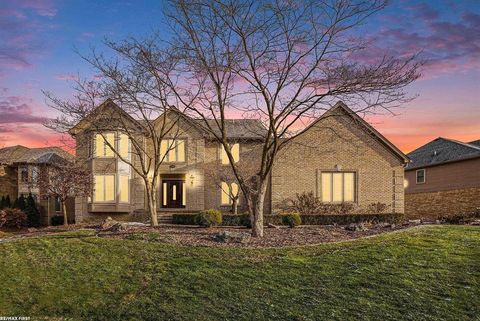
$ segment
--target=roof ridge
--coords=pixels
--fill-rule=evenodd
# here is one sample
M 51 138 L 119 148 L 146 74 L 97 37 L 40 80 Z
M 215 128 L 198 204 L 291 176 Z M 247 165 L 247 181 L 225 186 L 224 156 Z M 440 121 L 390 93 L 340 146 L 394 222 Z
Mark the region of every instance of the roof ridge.
M 480 151 L 480 147 L 478 146 L 473 145 L 468 143 L 463 142 L 453 139 L 446 138 L 440 137 L 441 138 L 448 141 L 462 145 L 466 147 L 472 148 L 476 150 Z

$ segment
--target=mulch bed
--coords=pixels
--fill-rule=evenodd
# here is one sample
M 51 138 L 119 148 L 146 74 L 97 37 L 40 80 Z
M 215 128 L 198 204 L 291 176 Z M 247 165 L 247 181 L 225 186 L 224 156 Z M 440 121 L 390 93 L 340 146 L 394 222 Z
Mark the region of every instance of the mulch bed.
M 313 245 L 322 243 L 342 241 L 375 235 L 414 226 L 416 225 L 407 223 L 402 225 L 397 225 L 393 227 L 369 226 L 367 231 L 351 231 L 339 226 L 303 226 L 295 228 L 288 228 L 284 227 L 276 228 L 265 228 L 264 234 L 264 238 L 252 238 L 245 243 L 223 243 L 213 240 L 213 236 L 223 231 L 240 232 L 248 233 L 251 231 L 246 228 L 231 228 L 227 227 L 211 228 L 190 227 L 178 226 L 162 226 L 155 228 L 148 227 L 136 228 L 121 232 L 99 232 L 97 236 L 119 239 L 131 239 L 189 246 L 237 247 L 260 248 L 270 248 L 290 246 L 298 246 Z

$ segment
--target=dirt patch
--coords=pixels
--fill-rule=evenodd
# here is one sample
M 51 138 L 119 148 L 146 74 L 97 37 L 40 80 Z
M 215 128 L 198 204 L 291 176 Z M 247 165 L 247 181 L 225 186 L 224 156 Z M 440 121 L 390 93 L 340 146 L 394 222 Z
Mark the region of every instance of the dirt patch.
M 152 242 L 157 242 L 190 246 L 240 247 L 259 248 L 266 248 L 292 246 L 299 246 L 341 241 L 359 238 L 384 233 L 415 226 L 416 225 L 415 224 L 406 224 L 393 226 L 387 225 L 366 226 L 364 230 L 359 230 L 353 231 L 340 226 L 303 226 L 295 228 L 288 228 L 284 227 L 276 228 L 265 228 L 265 233 L 264 238 L 252 238 L 244 243 L 223 243 L 213 240 L 218 233 L 225 231 L 236 232 L 249 232 L 249 229 L 243 228 L 230 228 L 226 227 L 208 228 L 176 226 L 162 226 L 155 228 L 147 227 L 130 229 L 129 231 L 118 233 L 100 232 L 96 235 L 103 237 L 121 239 L 142 240 Z

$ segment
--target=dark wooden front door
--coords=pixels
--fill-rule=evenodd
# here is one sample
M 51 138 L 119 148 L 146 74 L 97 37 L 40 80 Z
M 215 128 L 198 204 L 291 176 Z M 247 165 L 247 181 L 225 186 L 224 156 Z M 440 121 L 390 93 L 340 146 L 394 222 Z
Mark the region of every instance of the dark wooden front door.
M 184 182 L 181 180 L 164 180 L 162 184 L 162 202 L 163 208 L 180 208 L 184 207 L 182 202 L 183 196 L 183 192 Z

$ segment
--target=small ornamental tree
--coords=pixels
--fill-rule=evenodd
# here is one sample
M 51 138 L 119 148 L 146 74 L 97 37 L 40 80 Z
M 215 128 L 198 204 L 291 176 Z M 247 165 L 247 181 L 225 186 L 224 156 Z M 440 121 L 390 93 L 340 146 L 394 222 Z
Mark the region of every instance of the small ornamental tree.
M 86 197 L 91 195 L 93 188 L 93 179 L 91 171 L 83 166 L 68 162 L 61 162 L 49 167 L 42 171 L 39 177 L 39 184 L 43 189 L 43 196 L 46 197 L 58 198 L 61 204 L 64 220 L 64 225 L 68 225 L 68 216 L 66 202 L 69 197 Z
M 0 210 L 4 208 L 5 206 L 5 196 L 2 196 L 0 202 Z
M 30 193 L 26 200 L 25 199 L 22 195 L 19 199 L 18 204 L 19 204 L 18 208 L 24 212 L 27 216 L 27 226 L 32 227 L 36 227 L 40 226 L 40 212 L 37 206 L 37 204 L 31 193 Z

